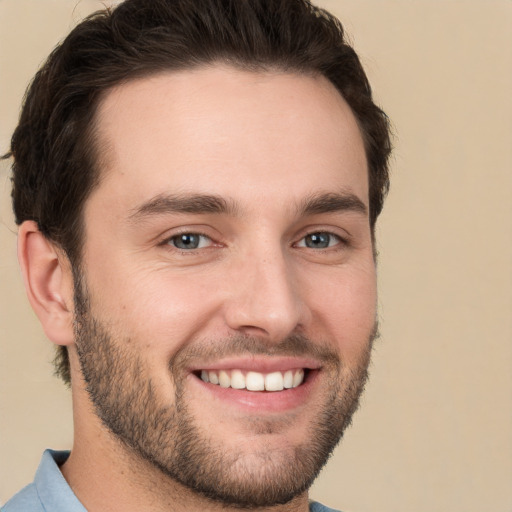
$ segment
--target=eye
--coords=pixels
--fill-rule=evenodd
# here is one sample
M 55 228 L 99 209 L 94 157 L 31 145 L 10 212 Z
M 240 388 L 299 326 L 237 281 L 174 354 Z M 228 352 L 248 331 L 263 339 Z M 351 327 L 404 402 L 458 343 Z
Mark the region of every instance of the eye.
M 181 233 L 170 238 L 166 243 L 173 246 L 178 249 L 183 250 L 188 250 L 199 249 L 207 247 L 211 245 L 212 241 L 209 237 L 196 233 Z
M 297 243 L 297 247 L 305 247 L 315 249 L 324 249 L 332 247 L 338 245 L 342 241 L 341 238 L 331 233 L 325 232 L 315 232 L 307 235 L 303 238 Z

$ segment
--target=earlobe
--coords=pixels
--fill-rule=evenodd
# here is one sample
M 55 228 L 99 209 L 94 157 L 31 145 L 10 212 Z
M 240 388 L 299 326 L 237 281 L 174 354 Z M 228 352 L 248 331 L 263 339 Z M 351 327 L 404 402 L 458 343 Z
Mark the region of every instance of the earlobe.
M 18 258 L 23 276 L 25 287 L 29 301 L 39 319 L 48 338 L 57 345 L 71 345 L 73 341 L 73 283 L 71 269 L 69 261 L 62 251 L 61 251 L 41 233 L 34 221 L 26 221 L 19 227 L 18 240 Z

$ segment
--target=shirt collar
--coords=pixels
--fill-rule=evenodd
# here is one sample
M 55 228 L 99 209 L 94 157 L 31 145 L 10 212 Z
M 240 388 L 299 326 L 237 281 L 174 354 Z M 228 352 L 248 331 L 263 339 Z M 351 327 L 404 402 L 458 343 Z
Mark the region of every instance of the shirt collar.
M 34 483 L 36 487 L 39 498 L 45 510 L 50 510 L 54 512 L 87 512 L 86 510 L 75 495 L 60 471 L 59 466 L 63 464 L 69 456 L 69 451 L 62 451 L 46 450 L 43 455 L 35 476 Z

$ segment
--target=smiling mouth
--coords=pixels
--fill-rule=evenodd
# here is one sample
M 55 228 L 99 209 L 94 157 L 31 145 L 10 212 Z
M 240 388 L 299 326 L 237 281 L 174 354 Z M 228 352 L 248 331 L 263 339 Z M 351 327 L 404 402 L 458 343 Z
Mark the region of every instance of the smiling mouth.
M 239 390 L 276 392 L 295 388 L 299 386 L 304 382 L 307 369 L 300 368 L 296 369 L 291 369 L 283 372 L 279 371 L 268 373 L 263 373 L 252 371 L 243 371 L 239 369 L 225 370 L 202 370 L 197 374 L 203 382 L 219 386 L 223 388 L 230 388 Z

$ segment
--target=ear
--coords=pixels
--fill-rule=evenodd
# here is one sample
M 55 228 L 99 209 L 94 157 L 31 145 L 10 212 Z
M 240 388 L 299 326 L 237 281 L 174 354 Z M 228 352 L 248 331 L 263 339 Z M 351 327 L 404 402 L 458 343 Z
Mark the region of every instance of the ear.
M 19 227 L 18 238 L 18 258 L 23 276 L 25 287 L 30 304 L 38 317 L 48 338 L 57 345 L 71 345 L 74 339 L 73 330 L 73 279 L 69 260 L 63 253 L 39 231 L 37 224 L 33 221 L 26 221 Z

